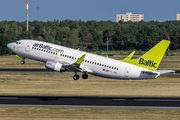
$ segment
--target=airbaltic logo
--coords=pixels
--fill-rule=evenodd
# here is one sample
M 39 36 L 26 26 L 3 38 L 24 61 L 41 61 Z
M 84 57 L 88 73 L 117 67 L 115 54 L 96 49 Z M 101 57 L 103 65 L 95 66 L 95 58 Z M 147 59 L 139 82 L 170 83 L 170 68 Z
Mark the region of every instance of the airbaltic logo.
M 156 68 L 157 63 L 153 63 L 155 62 L 151 60 L 146 60 L 142 58 L 140 58 L 139 63 L 139 64 L 147 66 Z
M 44 49 L 49 50 L 53 52 L 65 53 L 64 52 L 64 50 L 56 48 L 51 47 L 51 46 L 37 43 L 35 43 L 34 42 L 33 47 L 38 47 Z

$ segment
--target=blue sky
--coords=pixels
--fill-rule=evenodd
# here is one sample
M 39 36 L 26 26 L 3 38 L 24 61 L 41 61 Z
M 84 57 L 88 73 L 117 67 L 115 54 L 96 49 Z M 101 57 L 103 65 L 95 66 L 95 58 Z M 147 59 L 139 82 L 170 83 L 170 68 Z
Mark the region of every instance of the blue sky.
M 62 20 L 69 19 L 74 20 L 78 20 L 80 19 L 85 21 L 89 20 L 104 21 L 110 20 L 114 22 L 116 19 L 116 14 L 124 14 L 127 12 L 131 12 L 135 14 L 144 14 L 145 21 L 157 20 L 160 21 L 172 20 L 176 20 L 176 14 L 180 12 L 180 0 L 29 0 L 29 21 L 37 20 L 40 21 L 48 21 L 46 20 L 52 21 L 55 19 Z M 26 0 L 0 0 L 0 21 L 8 20 L 9 21 L 13 20 L 18 21 L 25 21 L 26 19 Z

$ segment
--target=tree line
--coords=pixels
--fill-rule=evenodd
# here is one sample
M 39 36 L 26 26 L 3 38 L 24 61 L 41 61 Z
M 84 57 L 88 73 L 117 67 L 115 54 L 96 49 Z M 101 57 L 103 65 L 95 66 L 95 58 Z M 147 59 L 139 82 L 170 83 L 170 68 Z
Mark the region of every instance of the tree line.
M 91 52 L 91 51 L 95 51 L 106 50 L 107 46 L 107 38 L 108 42 L 109 50 L 134 50 L 132 49 L 141 50 L 147 50 L 152 47 L 156 44 L 163 39 L 169 39 L 171 42 L 170 46 L 170 50 L 176 50 L 180 49 L 180 43 L 179 45 L 180 37 L 180 21 L 167 21 L 163 22 L 155 21 L 151 21 L 147 22 L 143 21 L 137 22 L 130 22 L 132 21 L 125 22 L 119 21 L 121 22 L 103 21 L 97 21 L 93 20 L 89 21 L 73 20 L 63 20 L 61 21 L 57 20 L 44 22 L 35 20 L 29 23 L 29 31 L 26 31 L 26 21 L 24 22 L 8 21 L 4 21 L 0 22 L 0 55 L 7 54 L 12 54 L 12 52 L 7 48 L 7 44 L 15 41 L 21 39 L 33 39 L 53 43 L 64 46 L 73 48 L 75 49 L 80 48 L 80 50 Z

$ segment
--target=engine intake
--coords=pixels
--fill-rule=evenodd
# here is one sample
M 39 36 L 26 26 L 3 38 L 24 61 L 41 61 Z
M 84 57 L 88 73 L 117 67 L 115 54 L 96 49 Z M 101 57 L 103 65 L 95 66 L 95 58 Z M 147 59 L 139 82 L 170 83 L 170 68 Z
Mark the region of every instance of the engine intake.
M 45 64 L 45 67 L 48 69 L 53 70 L 59 72 L 64 71 L 62 70 L 66 70 L 62 67 L 62 64 L 57 62 L 48 60 Z

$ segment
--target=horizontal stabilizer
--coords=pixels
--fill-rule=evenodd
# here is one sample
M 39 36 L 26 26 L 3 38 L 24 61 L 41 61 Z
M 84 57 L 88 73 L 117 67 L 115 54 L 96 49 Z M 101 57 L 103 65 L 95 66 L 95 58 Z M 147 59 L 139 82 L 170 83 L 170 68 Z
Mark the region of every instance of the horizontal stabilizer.
M 175 74 L 177 72 L 174 70 L 156 70 L 156 72 L 159 72 L 161 74 L 171 74 L 169 73 L 173 74 L 171 73 Z
M 130 55 L 125 58 L 124 60 L 130 60 L 132 58 L 135 53 L 135 51 L 133 51 Z
M 158 75 L 160 73 L 153 71 L 141 71 L 145 74 L 154 75 Z

